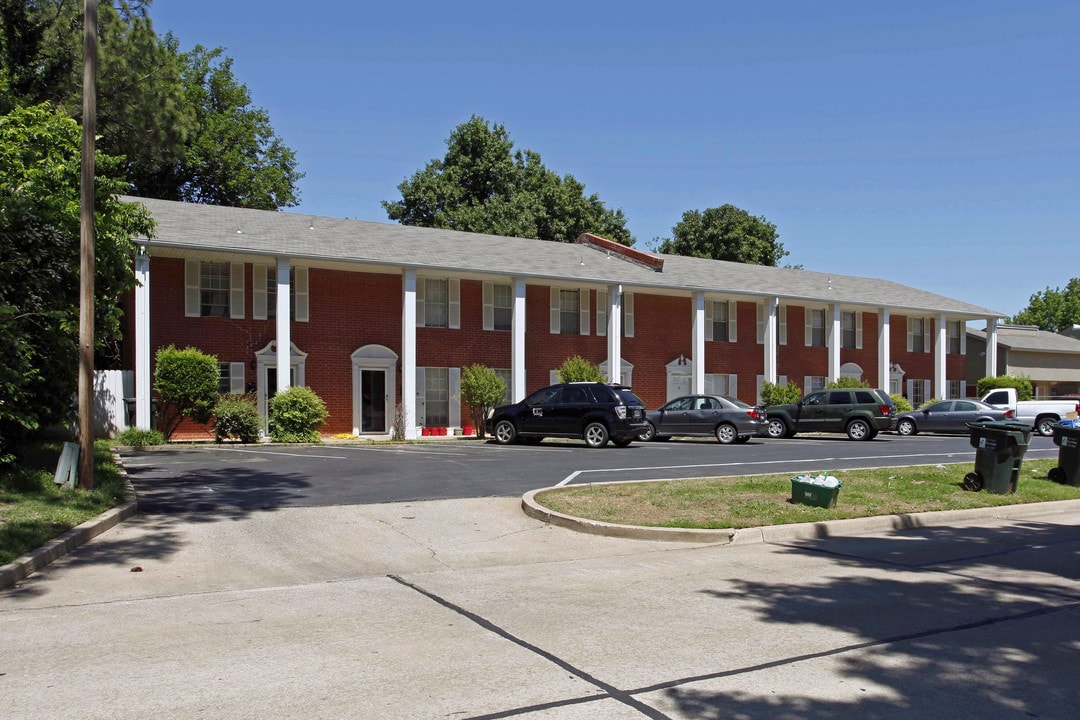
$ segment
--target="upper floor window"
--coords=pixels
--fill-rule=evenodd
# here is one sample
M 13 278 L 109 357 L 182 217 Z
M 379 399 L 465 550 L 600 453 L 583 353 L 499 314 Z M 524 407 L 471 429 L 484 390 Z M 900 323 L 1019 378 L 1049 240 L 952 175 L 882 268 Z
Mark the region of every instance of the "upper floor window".
M 841 312 L 841 347 L 847 349 L 861 349 L 862 345 L 862 312 Z
M 807 308 L 806 335 L 806 345 L 816 347 L 825 347 L 825 340 L 826 336 L 825 327 L 825 309 L 821 308 Z
M 635 297 L 633 292 L 623 291 L 620 297 L 620 322 L 622 337 L 634 337 L 635 331 L 634 315 Z M 608 290 L 597 290 L 596 331 L 598 336 L 606 336 L 608 330 L 609 294 Z
M 908 331 L 909 343 L 909 350 L 912 352 L 928 352 L 925 340 L 925 335 L 927 330 L 925 318 L 917 317 L 909 317 L 908 320 L 909 327 Z
M 425 322 L 425 327 L 448 327 L 448 308 L 449 300 L 448 285 L 446 279 L 425 279 L 425 296 L 424 300 Z
M 267 319 L 276 319 L 277 303 L 277 269 L 273 267 L 267 267 L 266 270 Z M 296 321 L 296 296 L 295 292 L 290 292 L 290 320 Z M 290 287 L 295 287 L 296 273 L 295 268 L 290 268 Z
M 730 314 L 729 303 L 725 301 L 714 301 L 712 304 L 712 340 L 719 341 L 725 342 L 730 340 Z
M 228 263 L 201 262 L 199 272 L 200 315 L 204 317 L 230 317 L 230 272 Z
M 492 300 L 493 312 L 493 329 L 498 330 L 507 331 L 511 330 L 513 310 L 513 298 L 512 287 L 509 285 L 497 285 L 492 286 L 493 294 Z
M 559 296 L 560 334 L 580 334 L 580 290 L 572 290 L 560 289 Z
M 964 335 L 966 328 L 964 323 L 960 321 L 948 321 L 947 325 L 948 331 L 948 353 L 957 355 L 964 354 Z

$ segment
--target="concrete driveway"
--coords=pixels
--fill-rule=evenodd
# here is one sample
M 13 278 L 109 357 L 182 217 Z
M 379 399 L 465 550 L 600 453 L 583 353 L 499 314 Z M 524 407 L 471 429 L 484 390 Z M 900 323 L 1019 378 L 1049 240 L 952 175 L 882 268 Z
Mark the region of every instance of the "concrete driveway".
M 523 516 L 516 498 L 481 498 L 400 503 L 138 515 L 0 595 L 0 704 L 7 718 L 524 718 L 529 720 L 671 718 L 1073 718 L 1080 703 L 1080 510 L 1074 502 L 1032 509 L 1022 520 L 983 519 L 861 536 L 835 536 L 823 525 L 812 539 L 728 546 L 690 545 L 597 537 L 552 527 Z

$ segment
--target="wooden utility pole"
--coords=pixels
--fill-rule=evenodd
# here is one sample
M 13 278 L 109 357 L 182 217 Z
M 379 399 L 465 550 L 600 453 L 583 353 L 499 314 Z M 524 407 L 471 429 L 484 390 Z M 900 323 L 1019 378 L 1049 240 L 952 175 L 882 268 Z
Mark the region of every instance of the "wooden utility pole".
M 84 0 L 84 52 L 81 180 L 80 189 L 80 279 L 79 368 L 78 396 L 80 453 L 78 476 L 78 487 L 92 490 L 94 483 L 93 391 L 94 363 L 94 277 L 95 273 L 94 228 L 95 184 L 96 85 L 98 0 Z

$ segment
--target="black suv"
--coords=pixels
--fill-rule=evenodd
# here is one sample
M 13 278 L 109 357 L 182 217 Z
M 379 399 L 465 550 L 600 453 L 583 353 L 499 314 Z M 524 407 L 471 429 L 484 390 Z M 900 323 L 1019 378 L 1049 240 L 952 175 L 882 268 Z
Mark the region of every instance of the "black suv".
M 555 384 L 535 392 L 520 402 L 497 407 L 490 411 L 486 420 L 486 430 L 501 445 L 523 440 L 537 443 L 545 437 L 582 438 L 591 449 L 605 446 L 610 439 L 616 446 L 625 447 L 647 429 L 644 403 L 626 386 L 593 382 Z
M 767 407 L 769 437 L 792 437 L 798 432 L 845 432 L 852 440 L 868 440 L 874 438 L 879 431 L 892 429 L 896 414 L 895 403 L 887 393 L 880 389 L 860 388 L 838 388 L 812 393 L 793 404 L 771 406 Z

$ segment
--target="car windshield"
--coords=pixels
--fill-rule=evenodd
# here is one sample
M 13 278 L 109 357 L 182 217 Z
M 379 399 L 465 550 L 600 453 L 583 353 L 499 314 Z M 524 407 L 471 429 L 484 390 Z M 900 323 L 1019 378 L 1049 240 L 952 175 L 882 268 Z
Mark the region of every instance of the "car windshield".
M 626 405 L 644 406 L 644 404 L 631 390 L 620 388 L 614 390 L 619 399 Z

